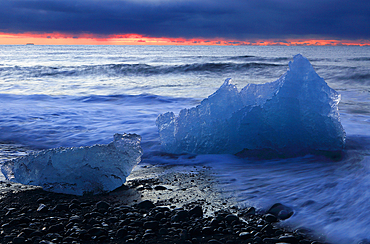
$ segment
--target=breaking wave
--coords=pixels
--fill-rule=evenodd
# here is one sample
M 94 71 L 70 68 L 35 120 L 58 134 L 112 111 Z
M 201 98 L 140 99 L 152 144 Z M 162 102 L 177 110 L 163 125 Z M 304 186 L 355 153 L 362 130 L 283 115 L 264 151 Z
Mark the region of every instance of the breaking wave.
M 8 75 L 14 76 L 16 73 L 18 76 L 31 77 L 37 77 L 70 76 L 104 75 L 111 76 L 130 75 L 141 76 L 162 75 L 176 73 L 176 74 L 189 73 L 215 72 L 218 73 L 230 71 L 245 71 L 251 69 L 261 69 L 271 67 L 281 66 L 283 65 L 272 63 L 251 62 L 245 63 L 221 62 L 198 63 L 177 65 L 160 65 L 138 64 L 115 64 L 95 65 L 73 66 L 65 66 L 59 67 L 45 66 L 23 67 L 18 66 L 8 67 L 1 67 L 0 71 L 5 77 Z

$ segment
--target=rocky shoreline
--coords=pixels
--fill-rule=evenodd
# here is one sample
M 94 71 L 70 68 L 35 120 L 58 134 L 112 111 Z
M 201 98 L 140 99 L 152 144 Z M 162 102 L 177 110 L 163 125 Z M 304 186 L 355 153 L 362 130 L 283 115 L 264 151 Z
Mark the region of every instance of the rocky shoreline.
M 194 165 L 192 170 L 187 169 L 183 173 L 180 168 L 143 166 L 133 172 L 124 186 L 108 194 L 103 195 L 77 196 L 46 192 L 39 188 L 22 191 L 6 193 L 0 201 L 0 243 L 12 243 L 16 244 L 27 243 L 173 243 L 187 243 L 191 244 L 204 243 L 284 243 L 317 244 L 308 233 L 301 231 L 290 231 L 279 228 L 278 222 L 282 219 L 289 218 L 292 213 L 289 208 L 282 205 L 276 204 L 265 214 L 256 213 L 255 208 L 239 209 L 233 205 L 233 198 L 221 198 L 212 188 L 214 183 L 208 169 Z

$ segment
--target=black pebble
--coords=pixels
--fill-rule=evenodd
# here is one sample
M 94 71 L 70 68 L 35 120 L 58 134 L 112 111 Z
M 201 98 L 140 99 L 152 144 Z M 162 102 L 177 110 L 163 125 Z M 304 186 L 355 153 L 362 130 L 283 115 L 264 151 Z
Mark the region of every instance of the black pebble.
M 199 217 L 203 217 L 203 211 L 201 206 L 196 206 L 189 211 L 189 216 Z
M 153 202 L 149 200 L 147 200 L 140 202 L 137 206 L 137 208 L 142 209 L 146 209 L 148 210 L 154 208 L 155 206 Z
M 110 206 L 110 204 L 104 201 L 100 201 L 96 204 L 96 208 L 99 210 L 108 210 Z
M 156 185 L 154 189 L 157 190 L 166 190 L 167 188 L 163 186 L 158 185 L 157 187 Z

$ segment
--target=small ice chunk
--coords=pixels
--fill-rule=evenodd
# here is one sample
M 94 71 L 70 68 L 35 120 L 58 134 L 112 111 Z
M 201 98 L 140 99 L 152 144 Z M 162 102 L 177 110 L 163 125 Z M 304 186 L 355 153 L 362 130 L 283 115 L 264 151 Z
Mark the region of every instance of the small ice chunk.
M 301 55 L 296 55 L 289 65 L 289 69 L 284 75 L 274 82 L 262 84 L 249 84 L 239 92 L 235 86 L 230 83 L 231 79 L 227 79 L 221 87 L 213 94 L 202 101 L 200 105 L 193 108 L 181 110 L 177 118 L 173 112 L 168 112 L 159 116 L 156 122 L 159 132 L 163 150 L 170 153 L 196 153 L 200 154 L 215 153 L 236 153 L 247 150 L 266 150 L 289 156 L 321 151 L 339 151 L 344 148 L 345 140 L 345 133 L 340 121 L 338 107 L 340 96 L 337 92 L 328 86 L 324 80 L 316 73 L 308 60 Z
M 96 145 L 85 147 L 59 148 L 40 151 L 35 153 L 5 162 L 2 168 L 2 172 L 8 180 L 28 185 L 33 185 L 42 186 L 44 190 L 53 192 L 80 195 L 87 193 L 96 194 L 111 191 L 121 186 L 125 183 L 127 177 L 131 172 L 134 166 L 138 164 L 141 160 L 142 150 L 140 145 L 141 137 L 135 134 L 114 134 L 114 141 L 106 145 Z

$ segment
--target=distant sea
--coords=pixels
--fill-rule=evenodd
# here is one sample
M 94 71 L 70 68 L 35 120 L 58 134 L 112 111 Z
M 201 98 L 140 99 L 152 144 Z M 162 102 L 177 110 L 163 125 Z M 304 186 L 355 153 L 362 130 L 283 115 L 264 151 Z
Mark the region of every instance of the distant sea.
M 198 164 L 212 167 L 219 182 L 220 193 L 235 197 L 240 207 L 251 206 L 265 209 L 278 201 L 295 209 L 295 214 L 282 224 L 295 228 L 311 229 L 316 235 L 331 243 L 357 243 L 370 237 L 370 144 L 370 47 L 345 46 L 303 47 L 268 46 L 264 47 L 248 46 L 49 46 L 25 45 L 21 46 L 0 46 L 0 161 L 24 155 L 33 150 L 58 147 L 84 146 L 112 142 L 114 133 L 136 133 L 142 135 L 142 146 L 144 150 L 143 163 L 158 164 L 180 164 L 187 165 Z M 340 161 L 335 162 L 311 155 L 297 158 L 269 160 L 240 159 L 232 155 L 199 155 L 194 158 L 184 156 L 172 159 L 162 155 L 155 120 L 159 114 L 169 111 L 177 113 L 182 109 L 195 106 L 218 89 L 226 78 L 232 78 L 232 82 L 240 89 L 249 83 L 264 83 L 274 81 L 286 72 L 290 59 L 299 53 L 308 58 L 319 75 L 334 89 L 341 94 L 342 99 L 339 105 L 341 120 L 347 135 L 345 157 Z

